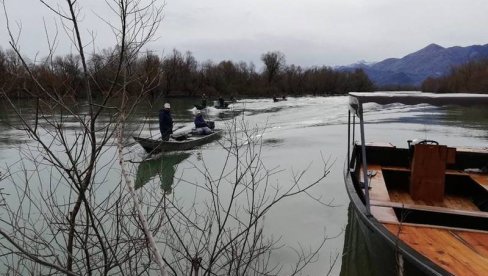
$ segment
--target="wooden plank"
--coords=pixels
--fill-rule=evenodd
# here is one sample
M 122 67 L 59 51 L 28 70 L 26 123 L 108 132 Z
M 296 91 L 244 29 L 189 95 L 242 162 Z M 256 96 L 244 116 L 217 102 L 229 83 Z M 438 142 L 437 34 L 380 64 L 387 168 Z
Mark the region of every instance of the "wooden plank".
M 445 173 L 447 177 L 447 175 L 468 176 L 470 176 L 472 180 L 488 191 L 488 174 L 472 173 L 468 173 L 461 170 L 457 170 L 447 169 Z M 382 170 L 387 171 L 406 172 L 410 172 L 410 168 L 400 167 L 388 166 L 384 166 L 383 165 Z
M 456 150 L 456 148 L 454 148 L 448 147 L 447 149 L 447 153 L 446 162 L 449 164 L 455 164 Z
M 445 188 L 445 179 L 446 165 L 448 150 L 446 146 L 436 145 L 418 144 L 414 146 L 414 154 L 411 167 L 410 188 L 410 194 L 414 200 L 425 200 L 441 202 L 443 201 Z
M 388 202 L 378 201 L 371 201 L 371 206 L 384 207 L 392 207 L 409 209 L 416 210 L 426 211 L 451 214 L 462 215 L 477 217 L 483 217 L 488 218 L 488 212 L 483 212 L 478 209 L 477 210 L 455 209 L 448 207 L 430 206 L 426 205 L 408 204 L 396 202 Z
M 396 147 L 392 144 L 388 142 L 368 142 L 364 144 L 369 147 L 381 147 L 394 148 Z
M 405 191 L 390 189 L 389 191 L 390 201 L 404 204 L 424 206 L 440 207 L 449 208 L 457 210 L 474 211 L 479 211 L 479 208 L 468 198 L 463 196 L 457 195 L 452 195 L 448 194 L 444 196 L 444 200 L 441 202 L 435 201 L 415 200 Z
M 483 256 L 488 256 L 488 236 L 486 233 L 464 232 L 458 231 L 454 233 L 464 240 L 468 242 L 473 249 L 474 250 L 480 254 L 485 255 Z
M 369 192 L 370 200 L 375 200 L 390 201 L 390 199 L 388 191 L 383 177 L 382 170 L 380 165 L 368 165 L 368 170 L 370 171 L 374 171 L 375 175 L 369 178 L 370 191 Z M 363 181 L 363 168 L 361 168 L 360 177 L 360 181 Z
M 466 231 L 435 228 L 408 226 L 410 225 L 388 224 L 384 226 L 393 234 L 399 237 L 402 241 L 415 250 L 454 275 L 488 275 L 488 233 L 475 233 Z
M 371 208 L 371 212 L 374 217 L 379 221 L 383 223 L 399 223 L 398 219 L 393 209 L 394 208 L 389 207 L 379 206 L 373 206 L 372 204 Z
M 384 170 L 402 172 L 411 172 L 410 168 L 394 166 L 383 166 L 382 169 Z M 458 170 L 446 169 L 445 174 L 448 175 L 470 175 L 470 173 L 467 173 L 461 170 Z
M 410 173 L 411 171 L 409 168 L 392 166 L 383 166 L 382 169 L 385 170 L 397 172 L 406 172 Z M 457 170 L 447 169 L 446 168 L 445 175 L 469 175 L 469 173 L 467 173 L 461 170 Z
M 475 153 L 484 153 L 488 154 L 488 147 L 481 148 L 467 147 L 458 147 L 456 148 L 457 152 Z
M 488 175 L 486 174 L 470 173 L 469 175 L 471 178 L 473 180 L 488 191 Z
M 414 200 L 409 194 L 399 190 L 392 189 L 388 190 L 382 172 L 387 171 L 410 172 L 409 168 L 392 166 L 383 166 L 371 164 L 372 165 L 368 165 L 369 170 L 373 170 L 377 173 L 375 176 L 370 178 L 370 187 L 372 187 L 370 191 L 370 198 L 373 200 L 399 202 L 409 204 L 426 205 L 450 208 L 462 210 L 479 211 L 478 207 L 468 199 L 462 196 L 446 194 L 444 196 L 444 201 L 437 201 Z M 478 184 L 488 191 L 488 174 L 469 173 L 459 170 L 446 170 L 446 175 L 469 176 Z M 362 170 L 361 172 L 361 181 L 362 179 Z
M 410 168 L 401 167 L 393 166 L 383 166 L 382 169 L 385 170 L 401 172 L 409 172 L 409 173 L 411 172 Z

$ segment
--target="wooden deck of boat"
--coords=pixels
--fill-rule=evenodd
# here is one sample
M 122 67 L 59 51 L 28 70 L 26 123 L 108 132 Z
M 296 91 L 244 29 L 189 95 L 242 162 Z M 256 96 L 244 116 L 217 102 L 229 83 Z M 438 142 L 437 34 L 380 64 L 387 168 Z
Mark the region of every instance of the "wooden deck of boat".
M 389 190 L 387 189 L 383 175 L 383 169 L 403 171 L 409 171 L 404 168 L 384 167 L 372 164 L 368 166 L 368 170 L 377 173 L 369 179 L 370 190 L 369 195 L 372 202 L 378 201 L 383 202 L 395 202 L 414 205 L 432 206 L 449 208 L 456 210 L 479 211 L 479 208 L 469 200 L 464 197 L 446 194 L 443 202 L 426 202 L 419 200 L 413 200 L 408 192 L 397 190 Z M 488 174 L 466 173 L 458 171 L 448 171 L 447 174 L 468 175 L 480 186 L 488 190 Z M 360 178 L 362 182 L 363 173 L 361 169 Z
M 398 235 L 401 240 L 418 252 L 426 256 L 432 261 L 454 275 L 487 275 L 488 271 L 488 234 L 476 232 L 459 230 L 416 226 L 396 224 L 385 224 L 388 230 L 395 235 Z
M 453 214 L 459 214 L 473 216 L 488 217 L 488 212 L 483 212 L 467 197 L 446 194 L 443 202 L 426 202 L 412 199 L 408 191 L 397 190 L 393 189 L 388 191 L 383 174 L 383 169 L 390 170 L 409 171 L 405 168 L 383 167 L 373 164 L 368 164 L 368 171 L 374 171 L 375 175 L 369 178 L 370 188 L 369 192 L 371 208 L 371 214 L 379 221 L 394 235 L 398 237 L 409 246 L 449 272 L 455 275 L 488 275 L 488 231 L 453 228 L 443 226 L 402 223 L 395 213 L 394 207 L 414 209 Z M 488 174 L 470 174 L 460 171 L 449 171 L 448 174 L 468 175 L 479 185 L 488 190 Z M 363 173 L 361 169 L 360 177 L 362 182 Z

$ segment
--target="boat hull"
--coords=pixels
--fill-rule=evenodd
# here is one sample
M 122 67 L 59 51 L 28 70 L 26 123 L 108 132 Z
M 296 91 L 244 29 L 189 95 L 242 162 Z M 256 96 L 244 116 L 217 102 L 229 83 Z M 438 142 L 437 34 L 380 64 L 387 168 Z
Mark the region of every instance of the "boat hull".
M 147 152 L 151 154 L 163 152 L 174 151 L 181 151 L 190 150 L 196 147 L 200 146 L 218 139 L 222 136 L 223 130 L 215 130 L 212 134 L 204 135 L 191 135 L 188 139 L 181 141 L 169 140 L 171 141 L 164 141 L 138 137 L 133 137 L 144 149 Z

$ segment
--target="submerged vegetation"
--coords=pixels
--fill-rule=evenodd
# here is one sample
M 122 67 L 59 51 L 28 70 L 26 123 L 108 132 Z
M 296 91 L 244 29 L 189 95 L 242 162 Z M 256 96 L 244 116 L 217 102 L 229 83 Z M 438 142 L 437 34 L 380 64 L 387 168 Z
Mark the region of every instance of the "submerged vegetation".
M 86 56 L 86 69 L 90 79 L 88 83 L 94 96 L 103 98 L 114 85 L 120 87 L 124 84 L 129 95 L 136 95 L 142 90 L 147 90 L 151 96 L 192 96 L 199 95 L 203 92 L 209 95 L 244 96 L 307 95 L 341 94 L 352 91 L 373 91 L 373 85 L 364 71 L 360 69 L 350 72 L 342 72 L 326 66 L 305 68 L 295 65 L 287 65 L 284 54 L 277 52 L 267 52 L 260 57 L 264 65 L 262 70 L 258 70 L 253 63 L 226 61 L 215 63 L 211 61 L 198 62 L 191 52 L 182 53 L 176 49 L 168 54 L 159 56 L 151 52 L 138 53 L 127 66 L 129 72 L 138 78 L 127 85 L 119 78 L 115 84 L 111 81 L 116 78 L 121 49 L 117 47 L 113 49 L 108 49 Z M 82 60 L 78 54 L 71 54 L 63 56 L 49 56 L 37 61 L 26 61 L 27 69 L 13 50 L 0 51 L 0 80 L 7 94 L 13 97 L 45 96 L 31 77 L 29 71 L 43 87 L 58 95 L 78 97 L 84 96 L 87 83 L 83 81 L 83 67 Z

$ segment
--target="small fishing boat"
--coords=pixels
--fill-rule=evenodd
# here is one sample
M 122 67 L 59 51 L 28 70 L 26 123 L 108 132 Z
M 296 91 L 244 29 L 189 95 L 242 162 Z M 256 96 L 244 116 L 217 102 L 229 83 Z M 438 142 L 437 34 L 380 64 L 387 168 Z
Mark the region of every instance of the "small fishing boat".
M 195 104 L 194 107 L 198 110 L 202 110 L 206 108 L 208 106 L 204 105 L 206 106 L 202 105 L 199 105 Z
M 229 106 L 230 102 L 226 101 L 225 101 L 222 99 L 221 99 L 217 101 L 214 101 L 214 103 L 213 107 L 217 109 L 229 109 Z
M 273 97 L 273 102 L 287 101 L 287 99 L 285 97 L 281 98 L 279 98 Z
M 162 152 L 175 151 L 180 151 L 189 150 L 194 148 L 205 144 L 218 139 L 222 136 L 224 130 L 214 130 L 212 134 L 202 135 L 195 133 L 191 133 L 187 135 L 176 136 L 172 137 L 168 141 L 156 140 L 148 138 L 137 137 L 133 137 L 135 141 L 139 143 L 145 150 L 147 152 L 151 154 Z
M 221 106 L 219 105 L 213 106 L 214 108 L 219 109 L 230 109 L 228 106 L 228 104 L 223 105 L 225 106 Z
M 360 229 L 370 257 L 367 265 L 372 267 L 372 275 L 488 275 L 488 148 L 450 147 L 431 140 L 419 140 L 405 141 L 407 147 L 400 148 L 388 143 L 366 143 L 363 114 L 363 103 L 387 104 L 398 103 L 413 105 L 425 103 L 438 106 L 445 105 L 457 105 L 470 106 L 479 104 L 488 105 L 488 95 L 478 94 L 436 94 L 415 92 L 407 93 L 380 93 L 349 93 L 348 143 L 347 160 L 344 169 L 345 184 L 351 203 L 351 207 Z M 355 142 L 356 130 L 359 126 L 360 142 Z M 362 252 L 352 252 L 351 255 L 366 254 L 363 248 Z M 355 118 L 359 118 L 358 125 Z

